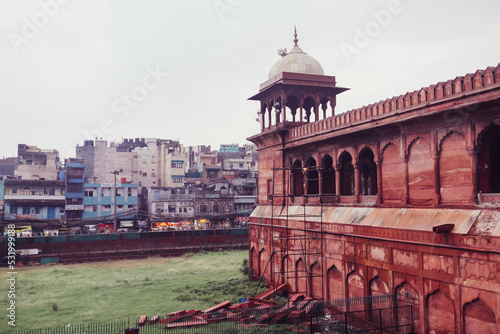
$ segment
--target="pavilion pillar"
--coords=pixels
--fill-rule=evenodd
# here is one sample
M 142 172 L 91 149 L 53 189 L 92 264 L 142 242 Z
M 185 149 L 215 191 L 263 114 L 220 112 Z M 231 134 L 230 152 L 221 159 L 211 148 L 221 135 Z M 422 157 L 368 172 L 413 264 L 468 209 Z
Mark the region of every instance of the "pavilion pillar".
M 476 203 L 477 201 L 478 187 L 478 155 L 475 149 L 468 149 L 468 152 L 470 156 L 471 162 L 471 174 L 472 190 L 470 196 L 470 203 Z
M 383 203 L 383 193 L 382 174 L 382 160 L 380 159 L 378 159 L 374 161 L 376 165 L 377 171 L 377 201 L 376 199 L 377 204 L 379 204 Z
M 337 201 L 340 202 L 341 195 L 340 192 L 340 170 L 342 169 L 338 165 L 334 167 L 335 175 L 335 190 L 337 198 Z
M 438 153 L 434 153 L 432 159 L 433 157 L 434 173 L 434 182 L 435 186 L 434 189 L 434 205 L 438 205 L 440 201 L 441 198 L 440 193 L 440 174 L 439 159 L 440 157 Z
M 401 159 L 401 163 L 403 164 L 403 194 L 402 203 L 404 204 L 408 204 L 409 202 L 409 180 L 408 161 L 408 157 L 405 157 Z
M 356 163 L 354 166 L 354 177 L 355 191 L 354 196 L 355 194 L 355 201 L 358 202 L 359 202 L 360 192 L 360 167 L 359 163 Z

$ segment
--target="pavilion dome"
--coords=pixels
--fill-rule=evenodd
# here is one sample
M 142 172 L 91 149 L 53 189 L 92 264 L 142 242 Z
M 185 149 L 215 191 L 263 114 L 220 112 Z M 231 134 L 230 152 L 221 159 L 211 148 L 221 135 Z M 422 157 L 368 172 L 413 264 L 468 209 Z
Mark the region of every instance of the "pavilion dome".
M 285 55 L 273 65 L 268 74 L 268 80 L 275 76 L 283 72 L 288 72 L 320 75 L 324 75 L 324 71 L 320 63 L 303 51 L 297 44 L 298 41 L 296 31 L 295 33 L 294 46 L 290 52 Z

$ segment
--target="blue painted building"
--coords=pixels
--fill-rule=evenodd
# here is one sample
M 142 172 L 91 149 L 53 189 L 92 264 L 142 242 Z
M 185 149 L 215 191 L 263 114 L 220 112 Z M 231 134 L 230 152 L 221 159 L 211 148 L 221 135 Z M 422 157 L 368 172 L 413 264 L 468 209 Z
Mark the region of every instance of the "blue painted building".
M 84 220 L 91 221 L 113 220 L 116 206 L 117 220 L 128 220 L 137 218 L 138 200 L 138 185 L 129 183 L 116 183 L 116 191 L 113 183 L 106 183 L 84 183 L 84 194 L 83 201 L 84 209 L 82 217 Z
M 84 169 L 85 165 L 83 159 L 75 158 L 71 158 L 66 160 L 64 175 L 60 178 L 65 181 L 66 187 L 66 200 L 65 204 L 66 220 L 80 220 L 82 217 L 84 206 L 83 202 L 84 196 Z
M 3 218 L 7 221 L 22 221 L 35 223 L 38 222 L 60 222 L 64 217 L 65 195 L 65 182 L 60 180 L 36 180 L 14 179 L 5 179 L 0 182 L 1 192 L 3 194 L 4 208 Z

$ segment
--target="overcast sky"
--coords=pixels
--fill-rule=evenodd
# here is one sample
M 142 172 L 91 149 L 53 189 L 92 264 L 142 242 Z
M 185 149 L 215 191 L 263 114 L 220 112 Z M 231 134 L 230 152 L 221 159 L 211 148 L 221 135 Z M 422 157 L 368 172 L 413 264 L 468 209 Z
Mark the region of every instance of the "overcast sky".
M 326 74 L 336 76 L 337 85 L 352 88 L 337 98 L 337 113 L 343 112 L 490 66 L 500 63 L 500 2 L 495 0 L 483 1 L 444 0 L 440 1 L 413 1 L 251 0 L 1 0 L 0 5 L 0 156 L 17 156 L 17 144 L 22 143 L 60 151 L 62 158 L 75 155 L 75 146 L 97 136 L 111 141 L 139 137 L 176 139 L 185 145 L 209 144 L 216 150 L 220 144 L 243 143 L 260 129 L 256 119 L 260 103 L 246 99 L 258 92 L 259 85 L 267 79 L 268 71 L 279 58 L 276 49 L 293 47 L 293 26 L 297 26 L 299 46 L 322 65 Z

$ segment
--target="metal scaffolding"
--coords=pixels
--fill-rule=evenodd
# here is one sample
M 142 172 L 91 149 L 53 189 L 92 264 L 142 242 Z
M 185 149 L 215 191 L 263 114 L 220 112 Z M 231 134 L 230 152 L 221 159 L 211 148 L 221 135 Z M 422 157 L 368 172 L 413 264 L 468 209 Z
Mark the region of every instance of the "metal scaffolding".
M 321 168 L 316 167 L 298 168 L 291 166 L 279 168 L 273 166 L 272 190 L 268 197 L 271 203 L 271 214 L 270 221 L 272 250 L 263 272 L 267 271 L 270 265 L 271 278 L 272 284 L 288 283 L 291 291 L 295 294 L 302 294 L 315 299 L 325 299 L 324 292 L 324 280 L 323 269 L 325 265 L 323 253 L 324 242 L 323 237 L 323 208 L 324 198 L 335 196 L 328 194 L 303 194 L 296 197 L 291 190 L 291 181 L 294 173 L 303 173 L 303 187 L 306 188 L 306 182 L 318 182 L 318 188 L 321 180 L 320 175 Z M 289 208 L 293 199 L 301 197 L 301 211 L 290 212 Z M 275 193 L 275 185 L 277 176 L 283 178 L 282 194 Z M 319 209 L 318 214 L 308 204 L 310 198 L 320 198 L 314 201 Z M 291 221 L 298 222 L 302 224 L 300 229 L 289 226 Z M 316 171 L 317 178 L 310 178 L 306 176 L 311 170 Z M 314 271 L 310 262 L 319 264 L 320 272 Z M 278 205 L 280 209 L 280 214 L 275 216 L 275 210 Z M 280 263 L 276 266 L 276 259 L 280 259 Z M 317 225 L 314 229 L 312 225 Z M 274 199 L 282 199 L 277 201 Z

